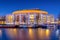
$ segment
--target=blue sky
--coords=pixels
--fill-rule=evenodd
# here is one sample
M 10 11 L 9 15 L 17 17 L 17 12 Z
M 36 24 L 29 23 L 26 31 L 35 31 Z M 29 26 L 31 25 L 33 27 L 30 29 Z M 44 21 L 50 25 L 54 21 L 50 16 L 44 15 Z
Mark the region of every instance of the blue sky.
M 56 17 L 57 17 L 60 11 L 60 1 L 58 0 L 0 0 L 0 15 L 4 16 L 5 15 L 10 14 L 15 11 L 17 10 L 28 9 L 35 8 L 39 8 L 43 10 L 45 10 L 49 13 L 47 14 L 52 14 Z

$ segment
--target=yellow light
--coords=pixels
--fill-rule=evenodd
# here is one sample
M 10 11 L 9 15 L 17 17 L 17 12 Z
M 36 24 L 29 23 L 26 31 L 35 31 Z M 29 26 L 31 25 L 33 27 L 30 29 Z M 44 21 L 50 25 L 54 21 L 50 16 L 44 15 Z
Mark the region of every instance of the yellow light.
M 34 15 L 30 15 L 30 18 L 33 19 L 34 19 Z
M 13 29 L 14 34 L 16 35 L 17 33 L 17 29 Z
M 48 12 L 39 10 L 21 10 L 13 12 L 13 14 L 20 14 L 24 13 L 22 14 L 28 13 L 32 14 L 33 13 L 34 14 L 35 13 L 39 14 L 37 13 L 42 14 L 40 13 L 44 14 L 48 14 Z
M 44 40 L 45 36 L 45 32 L 46 34 L 45 29 L 38 28 L 38 35 L 41 40 Z
M 50 33 L 49 29 L 47 29 L 46 32 L 46 36 L 48 37 Z
M 13 21 L 13 15 L 8 15 L 7 17 L 7 21 L 10 23 L 14 22 Z
M 33 30 L 31 29 L 29 29 L 29 35 L 32 39 L 33 37 Z
M 8 29 L 6 30 L 8 34 L 8 36 L 12 37 L 16 37 L 17 35 L 17 29 Z

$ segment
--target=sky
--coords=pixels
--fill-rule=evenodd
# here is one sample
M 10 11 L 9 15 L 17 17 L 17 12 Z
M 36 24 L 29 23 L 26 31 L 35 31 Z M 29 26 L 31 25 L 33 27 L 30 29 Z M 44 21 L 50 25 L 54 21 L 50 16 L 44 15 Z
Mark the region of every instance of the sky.
M 60 1 L 58 0 L 0 0 L 0 16 L 3 16 L 9 14 L 13 14 L 11 13 L 17 10 L 30 9 L 34 8 L 38 8 L 44 10 L 48 12 L 48 14 L 50 14 L 54 15 L 55 18 L 57 18 L 59 13 L 60 13 Z

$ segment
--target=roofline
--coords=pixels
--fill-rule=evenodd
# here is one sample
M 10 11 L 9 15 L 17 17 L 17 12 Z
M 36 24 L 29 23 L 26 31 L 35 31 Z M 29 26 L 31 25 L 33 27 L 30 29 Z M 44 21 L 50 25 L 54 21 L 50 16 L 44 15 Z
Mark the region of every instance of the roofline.
M 30 9 L 32 10 L 19 10 L 12 13 L 13 14 L 17 14 L 24 13 L 22 14 L 26 13 L 30 13 L 28 12 L 35 13 L 33 12 L 38 13 L 44 12 L 42 13 L 45 14 L 43 13 L 48 14 L 48 12 L 40 10 Z

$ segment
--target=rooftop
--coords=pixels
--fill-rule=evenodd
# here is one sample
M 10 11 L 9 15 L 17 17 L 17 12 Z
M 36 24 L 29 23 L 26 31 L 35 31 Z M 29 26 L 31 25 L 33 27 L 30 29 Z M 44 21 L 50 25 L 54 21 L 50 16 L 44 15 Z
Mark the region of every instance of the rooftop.
M 13 14 L 17 14 L 24 13 L 39 13 L 48 14 L 48 12 L 41 10 L 37 8 L 35 9 L 30 9 L 20 10 L 13 12 Z

